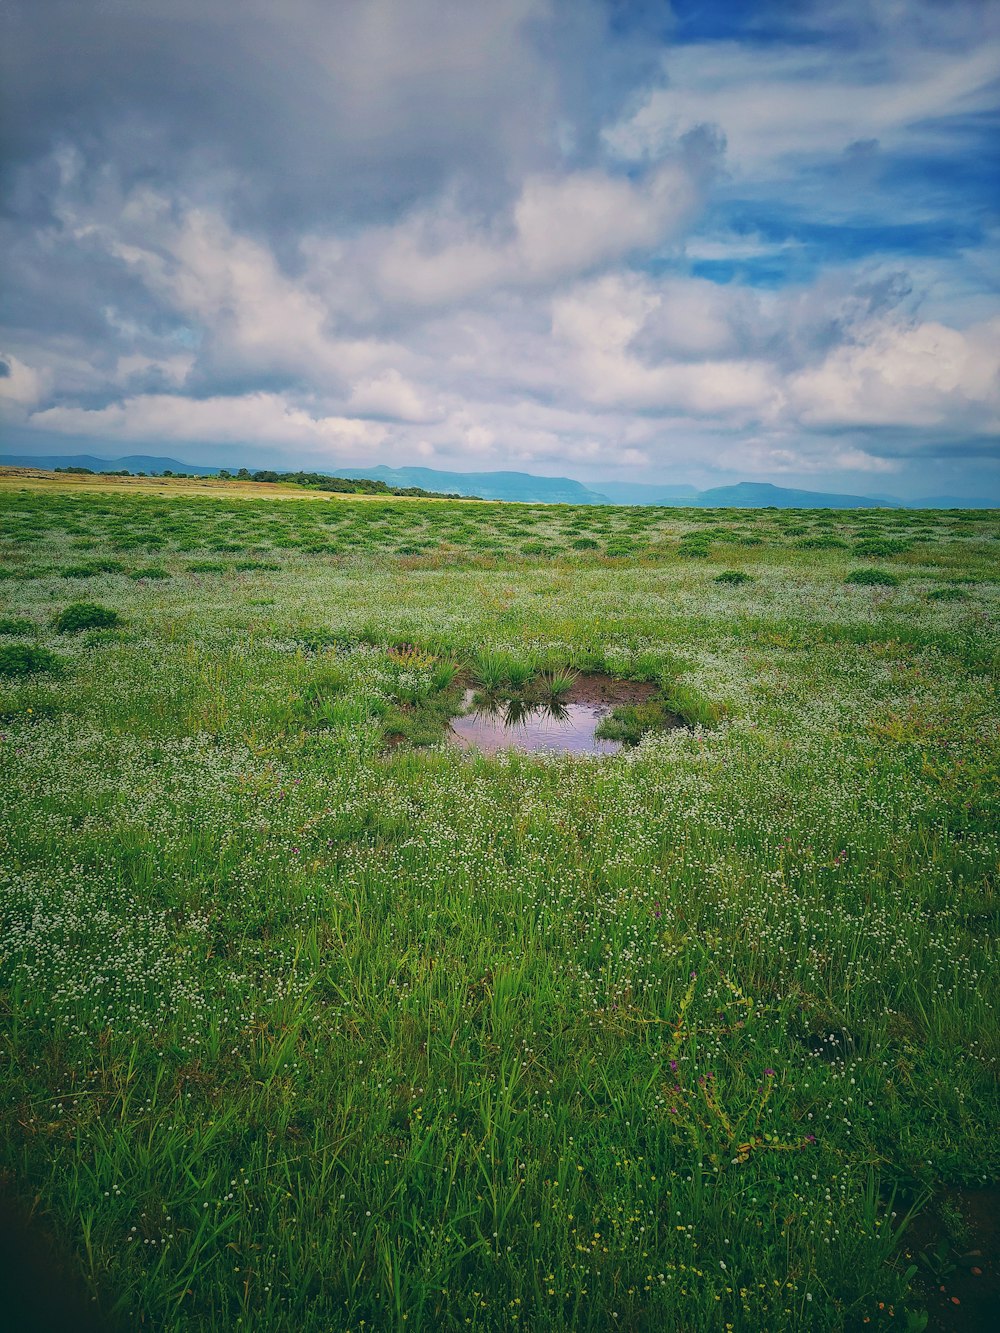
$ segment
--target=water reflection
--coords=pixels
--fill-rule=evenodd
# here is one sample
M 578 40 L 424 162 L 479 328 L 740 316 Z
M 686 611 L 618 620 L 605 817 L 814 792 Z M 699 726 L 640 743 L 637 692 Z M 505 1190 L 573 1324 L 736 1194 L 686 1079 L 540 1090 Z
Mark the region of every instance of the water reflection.
M 609 703 L 564 703 L 554 700 L 531 704 L 522 698 L 496 699 L 467 690 L 463 701 L 464 713 L 452 719 L 451 728 L 455 742 L 465 748 L 475 748 L 488 755 L 501 750 L 532 752 L 606 755 L 616 753 L 622 748 L 621 742 L 599 739 L 594 734 L 599 722 L 611 712 Z

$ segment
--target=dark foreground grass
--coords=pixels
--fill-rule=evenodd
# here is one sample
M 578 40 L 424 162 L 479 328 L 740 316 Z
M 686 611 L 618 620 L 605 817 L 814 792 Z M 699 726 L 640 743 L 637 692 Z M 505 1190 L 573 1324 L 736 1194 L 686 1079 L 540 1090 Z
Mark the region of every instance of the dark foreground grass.
M 996 1178 L 997 757 L 995 523 L 988 515 L 727 514 L 336 501 L 329 505 L 25 494 L 4 498 L 3 644 L 58 650 L 62 671 L 0 681 L 2 1166 L 7 1185 L 69 1248 L 108 1324 L 126 1329 L 830 1329 L 924 1325 L 926 1272 L 907 1258 L 908 1218 L 959 1185 L 975 1189 Z M 647 732 L 637 748 L 607 760 L 482 759 L 432 746 L 461 681 L 495 676 L 504 688 L 593 669 L 656 681 L 693 726 Z M 83 545 L 91 573 L 82 594 L 118 619 L 59 635 L 56 619 L 82 592 L 59 575 Z M 867 537 L 900 585 L 844 583 Z M 754 581 L 735 588 L 715 577 L 739 562 Z M 170 578 L 132 580 L 152 555 Z M 964 600 L 932 595 L 961 577 Z M 803 547 L 803 530 L 841 542 Z

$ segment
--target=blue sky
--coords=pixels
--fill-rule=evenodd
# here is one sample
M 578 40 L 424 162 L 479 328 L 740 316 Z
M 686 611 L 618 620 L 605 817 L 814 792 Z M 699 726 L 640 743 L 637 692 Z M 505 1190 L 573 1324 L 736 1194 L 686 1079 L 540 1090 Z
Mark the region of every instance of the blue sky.
M 415 463 L 465 471 L 507 468 L 596 479 L 715 484 L 741 479 L 899 495 L 1000 493 L 1000 267 L 998 253 L 1000 7 L 977 0 L 785 0 L 781 3 L 613 0 L 354 0 L 350 2 L 235 0 L 13 0 L 3 10 L 0 407 L 9 452 L 167 453 L 189 461 L 325 467 Z

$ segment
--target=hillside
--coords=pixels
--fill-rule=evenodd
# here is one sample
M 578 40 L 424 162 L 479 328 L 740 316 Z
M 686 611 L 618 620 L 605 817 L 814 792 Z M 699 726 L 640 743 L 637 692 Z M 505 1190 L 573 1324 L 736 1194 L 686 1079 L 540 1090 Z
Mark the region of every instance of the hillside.
M 701 507 L 849 508 L 869 507 L 874 508 L 903 508 L 902 502 L 861 496 L 810 491 L 779 487 L 769 483 L 742 482 L 734 485 L 713 488 L 699 493 L 696 502 Z

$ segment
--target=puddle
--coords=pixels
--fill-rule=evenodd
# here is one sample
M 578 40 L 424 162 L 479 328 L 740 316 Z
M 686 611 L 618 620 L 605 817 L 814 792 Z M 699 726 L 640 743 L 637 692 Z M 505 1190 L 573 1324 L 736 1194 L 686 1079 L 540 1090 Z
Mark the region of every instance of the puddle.
M 451 720 L 450 737 L 461 748 L 476 749 L 489 756 L 505 749 L 530 753 L 612 755 L 625 748 L 623 741 L 601 739 L 595 736 L 596 727 L 620 704 L 644 704 L 656 695 L 656 687 L 648 682 L 620 680 L 602 673 L 579 673 L 569 691 L 557 701 L 549 699 L 540 700 L 529 697 L 492 698 L 472 689 L 465 690 L 462 713 Z
M 528 752 L 610 755 L 623 749 L 622 742 L 597 738 L 595 731 L 601 720 L 611 712 L 613 703 L 600 701 L 527 703 L 517 698 L 500 701 L 487 700 L 468 689 L 463 700 L 463 713 L 451 719 L 452 739 L 463 748 L 477 749 L 488 756 L 505 749 Z

